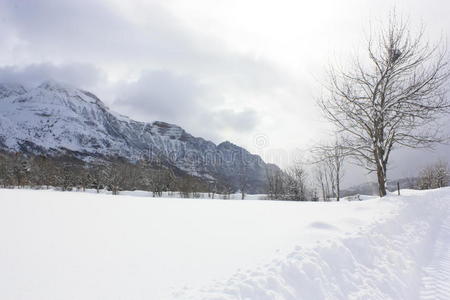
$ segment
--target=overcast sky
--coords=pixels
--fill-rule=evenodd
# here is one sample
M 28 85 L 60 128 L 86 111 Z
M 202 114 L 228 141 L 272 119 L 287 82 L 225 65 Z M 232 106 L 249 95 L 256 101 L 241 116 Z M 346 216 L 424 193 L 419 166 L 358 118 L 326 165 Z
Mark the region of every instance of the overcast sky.
M 162 0 L 158 1 L 144 0 L 0 0 L 0 81 L 13 81 L 32 86 L 46 79 L 54 79 L 92 91 L 114 110 L 141 121 L 164 121 L 180 125 L 193 135 L 209 139 L 217 143 L 228 140 L 283 166 L 300 156 L 298 152 L 327 137 L 328 126 L 315 105 L 315 99 L 320 93 L 320 86 L 328 63 L 343 63 L 353 54 L 364 50 L 364 33 L 368 28 L 369 20 L 379 21 L 385 18 L 394 6 L 403 15 L 408 16 L 413 24 L 424 23 L 431 40 L 450 31 L 449 1 L 335 0 L 296 1 L 278 0 Z M 391 177 L 414 176 L 414 169 L 438 157 L 449 158 L 449 147 L 441 147 L 436 152 L 400 152 L 395 156 Z M 364 181 L 364 173 L 352 170 L 346 172 L 348 180 Z

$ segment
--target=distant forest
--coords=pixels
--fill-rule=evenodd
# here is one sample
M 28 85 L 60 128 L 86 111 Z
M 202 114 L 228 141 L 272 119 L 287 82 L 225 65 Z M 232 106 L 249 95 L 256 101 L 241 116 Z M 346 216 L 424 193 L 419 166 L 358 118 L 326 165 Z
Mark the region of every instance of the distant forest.
M 241 176 L 238 191 L 227 183 L 193 176 L 170 167 L 157 160 L 142 159 L 134 163 L 129 162 L 123 158 L 114 157 L 85 161 L 69 156 L 51 156 L 24 154 L 19 152 L 14 153 L 0 152 L 0 187 L 7 188 L 17 187 L 46 188 L 56 188 L 63 191 L 94 189 L 98 192 L 105 189 L 116 195 L 123 191 L 132 191 L 137 190 L 150 191 L 154 197 L 161 197 L 164 192 L 178 193 L 181 198 L 200 198 L 202 194 L 207 194 L 210 199 L 217 197 L 228 199 L 232 193 L 240 192 L 244 200 L 249 183 L 246 176 Z M 335 191 L 322 189 L 324 182 L 308 176 L 307 168 L 299 164 L 294 167 L 284 171 L 277 168 L 266 170 L 266 198 L 273 200 L 308 201 L 322 201 L 340 200 L 335 197 Z M 418 177 L 400 180 L 402 188 L 430 189 L 448 186 L 450 182 L 450 168 L 446 162 L 439 161 L 422 169 Z M 371 194 L 371 190 L 376 190 L 376 184 L 364 184 L 341 192 L 341 196 L 346 196 L 358 194 Z M 395 189 L 397 182 L 389 182 L 390 189 Z
M 143 159 L 135 163 L 131 163 L 122 158 L 117 157 L 94 160 L 88 162 L 68 156 L 56 156 L 56 157 L 18 153 L 10 153 L 2 152 L 0 156 L 0 187 L 26 187 L 45 188 L 54 187 L 63 191 L 93 189 L 99 190 L 106 189 L 117 195 L 122 190 L 140 190 L 151 191 L 155 197 L 160 196 L 166 191 L 178 191 L 182 197 L 198 197 L 199 192 L 206 192 L 212 195 L 217 193 L 226 194 L 233 192 L 229 186 L 213 182 L 208 182 L 197 177 L 191 176 L 168 167 L 157 161 Z

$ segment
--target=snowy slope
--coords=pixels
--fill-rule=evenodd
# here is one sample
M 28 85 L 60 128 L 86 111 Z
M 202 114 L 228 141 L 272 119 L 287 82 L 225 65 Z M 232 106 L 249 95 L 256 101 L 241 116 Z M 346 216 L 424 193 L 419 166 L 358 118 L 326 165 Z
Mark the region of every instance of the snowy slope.
M 210 300 L 243 299 L 259 300 L 272 299 L 421 299 L 448 299 L 448 286 L 444 276 L 448 275 L 450 189 L 431 191 L 401 191 L 404 195 L 356 202 L 316 203 L 259 201 L 217 201 L 174 199 L 163 199 L 68 192 L 17 190 L 0 190 L 0 299 L 206 299 Z
M 67 153 L 85 159 L 101 156 L 119 156 L 132 160 L 137 160 L 145 157 L 157 157 L 181 170 L 193 175 L 224 180 L 237 186 L 237 172 L 245 163 L 253 190 L 249 192 L 262 192 L 265 180 L 265 164 L 259 156 L 251 154 L 244 149 L 226 141 L 218 145 L 200 138 L 194 137 L 178 126 L 162 122 L 138 122 L 113 112 L 99 99 L 92 93 L 52 81 L 47 81 L 35 88 L 28 90 L 19 85 L 0 85 L 0 149 L 11 151 L 20 151 L 36 153 L 54 154 Z

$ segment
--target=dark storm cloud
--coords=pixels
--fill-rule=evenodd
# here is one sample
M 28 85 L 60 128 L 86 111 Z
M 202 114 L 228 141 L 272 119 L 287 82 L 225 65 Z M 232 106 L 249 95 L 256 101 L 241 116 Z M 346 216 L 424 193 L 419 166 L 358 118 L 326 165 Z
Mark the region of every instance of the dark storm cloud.
M 96 85 L 99 82 L 103 80 L 103 76 L 102 72 L 92 65 L 88 64 L 72 64 L 56 65 L 49 63 L 43 63 L 41 64 L 33 64 L 22 67 L 14 66 L 8 66 L 0 67 L 0 82 L 19 83 L 29 87 L 35 86 L 46 80 L 54 80 L 66 83 L 81 88 L 89 88 Z

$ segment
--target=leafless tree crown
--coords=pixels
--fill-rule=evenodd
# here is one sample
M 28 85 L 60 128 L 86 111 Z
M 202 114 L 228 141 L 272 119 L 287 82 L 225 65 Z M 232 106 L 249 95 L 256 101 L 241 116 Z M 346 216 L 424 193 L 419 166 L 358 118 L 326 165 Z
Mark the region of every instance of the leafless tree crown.
M 367 42 L 367 59 L 355 58 L 349 70 L 330 67 L 326 96 L 320 100 L 320 105 L 326 117 L 336 125 L 338 131 L 345 137 L 344 142 L 346 148 L 367 170 L 377 172 L 381 196 L 386 195 L 385 186 L 388 160 L 392 150 L 397 146 L 413 147 L 430 147 L 433 143 L 445 141 L 436 122 L 445 114 L 449 112 L 449 102 L 446 97 L 447 89 L 446 84 L 450 73 L 447 60 L 446 49 L 443 41 L 433 44 L 426 41 L 423 27 L 414 34 L 410 29 L 409 23 L 402 20 L 394 13 L 389 19 L 387 26 L 372 31 Z

